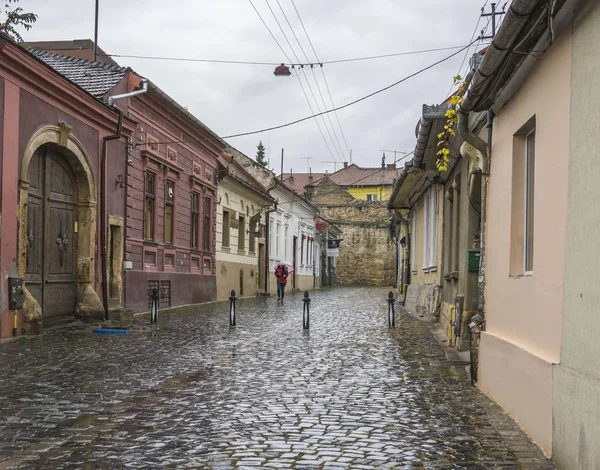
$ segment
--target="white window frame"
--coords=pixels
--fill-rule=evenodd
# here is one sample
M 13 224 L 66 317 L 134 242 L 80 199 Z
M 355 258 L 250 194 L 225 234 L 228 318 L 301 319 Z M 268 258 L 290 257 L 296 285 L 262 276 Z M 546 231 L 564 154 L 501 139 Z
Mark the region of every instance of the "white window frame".
M 524 207 L 524 220 L 523 233 L 524 237 L 523 254 L 523 265 L 524 275 L 533 275 L 533 268 L 534 238 L 535 197 L 535 129 L 526 135 L 525 142 L 525 156 Z M 531 265 L 528 261 L 531 250 Z M 530 218 L 530 209 L 533 213 Z M 529 243 L 530 237 L 532 242 Z
M 368 194 L 366 195 L 367 201 L 376 201 L 378 200 L 377 195 L 378 194 Z
M 277 223 L 276 234 L 276 256 L 279 257 L 280 257 L 280 250 L 281 226 L 281 222 L 278 221 Z
M 424 199 L 424 217 L 423 269 L 431 269 L 437 267 L 437 249 L 438 227 L 438 190 L 436 185 L 434 185 L 426 192 Z

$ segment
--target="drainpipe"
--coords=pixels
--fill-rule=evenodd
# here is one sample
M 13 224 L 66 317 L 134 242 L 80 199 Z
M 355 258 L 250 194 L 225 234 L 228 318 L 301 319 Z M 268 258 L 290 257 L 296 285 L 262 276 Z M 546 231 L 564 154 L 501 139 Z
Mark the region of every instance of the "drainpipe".
M 406 229 L 405 250 L 405 270 L 403 276 L 403 305 L 406 306 L 406 303 L 408 286 L 411 282 L 410 275 L 411 277 L 410 254 L 411 246 L 410 239 L 411 241 L 410 224 L 410 215 L 403 221 L 406 225 Z
M 114 104 L 115 100 L 146 93 L 148 88 L 148 79 L 142 78 L 142 89 L 129 93 L 109 97 L 108 104 L 119 112 L 119 119 L 116 134 L 104 137 L 102 143 L 101 168 L 101 173 L 100 180 L 101 184 L 100 201 L 101 248 L 102 280 L 102 290 L 104 313 L 105 320 L 108 320 L 108 293 L 107 270 L 107 221 L 106 198 L 106 189 L 107 185 L 106 176 L 107 142 L 113 140 L 121 139 L 123 118 L 123 111 Z
M 483 316 L 485 308 L 486 267 L 485 258 L 485 236 L 487 220 L 487 192 L 489 177 L 489 165 L 491 142 L 493 119 L 493 112 L 488 110 L 488 120 L 487 124 L 488 134 L 488 143 L 469 131 L 469 112 L 465 111 L 459 106 L 458 111 L 458 125 L 459 135 L 467 142 L 480 152 L 481 156 L 481 196 L 480 219 L 480 265 L 478 281 L 478 313 Z M 465 80 L 465 88 L 468 88 L 471 81 L 476 71 L 471 69 Z
M 270 251 L 270 219 L 269 214 L 277 210 L 277 202 L 274 202 L 274 208 L 266 210 L 265 225 L 265 272 L 265 294 L 269 293 L 270 275 L 269 263 Z

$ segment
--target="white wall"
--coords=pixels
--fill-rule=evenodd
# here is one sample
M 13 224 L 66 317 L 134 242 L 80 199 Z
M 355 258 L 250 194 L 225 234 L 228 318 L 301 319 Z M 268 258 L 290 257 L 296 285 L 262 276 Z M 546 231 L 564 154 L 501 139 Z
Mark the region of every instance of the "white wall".
M 276 211 L 269 214 L 270 220 L 270 229 L 269 256 L 270 270 L 274 271 L 275 265 L 280 262 L 286 261 L 293 265 L 293 237 L 297 236 L 297 249 L 296 253 L 297 263 L 297 276 L 313 276 L 313 266 L 316 270 L 314 250 L 320 249 L 315 241 L 312 245 L 312 252 L 306 261 L 307 238 L 316 238 L 315 224 L 316 210 L 308 205 L 295 195 L 278 187 L 271 191 L 271 196 L 275 198 L 278 202 Z M 304 250 L 302 250 L 302 235 L 306 237 L 304 244 Z M 277 229 L 279 225 L 279 245 L 277 241 Z

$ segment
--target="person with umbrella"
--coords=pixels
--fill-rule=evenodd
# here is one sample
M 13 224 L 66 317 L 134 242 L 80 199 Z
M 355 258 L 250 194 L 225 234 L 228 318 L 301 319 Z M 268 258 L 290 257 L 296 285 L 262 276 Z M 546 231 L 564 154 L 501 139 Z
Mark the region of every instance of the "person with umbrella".
M 277 264 L 275 268 L 275 274 L 277 281 L 277 289 L 278 301 L 283 301 L 284 296 L 285 288 L 287 281 L 288 276 L 294 271 L 292 270 L 288 270 L 288 262 L 283 262 Z

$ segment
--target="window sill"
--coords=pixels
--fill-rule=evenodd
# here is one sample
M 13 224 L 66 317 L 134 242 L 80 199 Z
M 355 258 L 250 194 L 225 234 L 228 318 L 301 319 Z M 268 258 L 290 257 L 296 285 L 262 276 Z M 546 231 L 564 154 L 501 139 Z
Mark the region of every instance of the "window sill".
M 231 250 L 229 246 L 222 246 L 221 249 L 221 251 L 226 252 L 230 252 Z
M 438 272 L 437 271 L 437 266 L 433 266 L 431 267 L 423 268 L 423 272 L 426 273 Z
M 157 247 L 159 244 L 156 242 L 150 239 L 145 239 L 144 241 L 144 245 Z
M 238 249 L 237 252 L 238 255 L 244 255 L 246 254 L 246 250 L 244 249 Z

